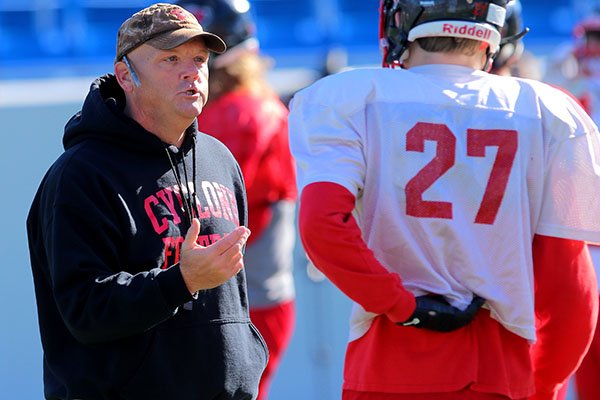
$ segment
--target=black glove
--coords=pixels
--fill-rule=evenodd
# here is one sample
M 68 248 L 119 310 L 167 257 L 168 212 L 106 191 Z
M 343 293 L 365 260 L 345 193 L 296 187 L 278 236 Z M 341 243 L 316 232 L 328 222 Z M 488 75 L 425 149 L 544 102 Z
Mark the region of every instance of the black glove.
M 416 298 L 416 309 L 407 321 L 397 323 L 403 326 L 410 326 L 442 332 L 449 332 L 460 328 L 468 324 L 475 316 L 477 312 L 486 301 L 482 298 L 475 295 L 470 305 L 463 311 L 449 304 L 442 295 L 423 295 Z

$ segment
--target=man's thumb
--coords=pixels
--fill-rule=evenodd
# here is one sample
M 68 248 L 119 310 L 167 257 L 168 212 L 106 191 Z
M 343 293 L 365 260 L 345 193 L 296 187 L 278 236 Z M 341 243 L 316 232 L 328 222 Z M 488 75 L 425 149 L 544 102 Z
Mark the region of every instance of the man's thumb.
M 191 225 L 186 234 L 184 242 L 182 245 L 182 248 L 186 249 L 195 247 L 200 231 L 200 222 L 198 218 L 194 218 Z

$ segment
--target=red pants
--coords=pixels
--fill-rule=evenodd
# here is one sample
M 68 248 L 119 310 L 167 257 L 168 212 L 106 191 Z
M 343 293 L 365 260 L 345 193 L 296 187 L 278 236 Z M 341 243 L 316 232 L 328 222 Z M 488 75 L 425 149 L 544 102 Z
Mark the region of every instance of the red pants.
M 250 309 L 250 316 L 253 323 L 259 331 L 265 340 L 269 351 L 269 360 L 261 378 L 257 400 L 266 400 L 273 376 L 280 362 L 282 356 L 290 340 L 293 333 L 295 318 L 295 304 L 293 300 L 268 308 L 264 308 Z
M 342 399 L 345 400 L 510 400 L 508 397 L 501 395 L 489 393 L 477 392 L 466 388 L 458 392 L 438 393 L 409 393 L 405 394 L 389 393 L 361 392 L 346 390 L 343 391 Z
M 570 383 L 572 385 L 574 384 L 578 400 L 596 400 L 600 399 L 600 325 L 597 325 L 592 342 L 588 351 Z M 565 400 L 567 396 L 568 388 L 567 382 L 560 391 L 556 400 Z M 599 324 L 600 322 L 600 313 L 599 315 Z
M 600 325 L 597 326 L 591 345 L 579 368 L 575 374 L 575 383 L 578 400 L 596 400 L 600 399 Z

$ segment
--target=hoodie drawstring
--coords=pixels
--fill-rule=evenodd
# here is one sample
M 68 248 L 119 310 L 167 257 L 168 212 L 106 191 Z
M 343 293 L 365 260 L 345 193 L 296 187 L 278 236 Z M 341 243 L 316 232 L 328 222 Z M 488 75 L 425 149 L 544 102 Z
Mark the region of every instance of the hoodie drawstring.
M 197 210 L 196 190 L 196 137 L 193 138 L 192 157 L 192 174 L 193 192 L 190 194 L 190 188 L 186 165 L 185 164 L 185 157 L 182 152 L 181 159 L 183 166 L 185 182 L 185 191 L 184 188 L 179 170 L 174 162 L 167 145 L 165 145 L 165 150 L 171 166 L 172 171 L 175 177 L 179 190 L 184 209 L 184 213 L 187 214 L 190 225 L 192 224 L 192 219 L 198 217 Z

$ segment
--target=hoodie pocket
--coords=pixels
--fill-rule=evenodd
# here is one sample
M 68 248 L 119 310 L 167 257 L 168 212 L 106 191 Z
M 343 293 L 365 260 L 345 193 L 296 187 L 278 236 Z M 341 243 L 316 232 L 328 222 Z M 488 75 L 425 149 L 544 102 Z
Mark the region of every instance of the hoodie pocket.
M 133 400 L 142 399 L 169 400 L 173 399 L 222 400 L 249 400 L 256 397 L 260 378 L 268 360 L 268 354 L 265 343 L 257 329 L 247 320 L 221 320 L 192 326 L 183 326 L 157 330 L 153 344 L 137 372 L 119 391 L 124 398 Z
M 269 358 L 269 353 L 268 348 L 266 342 L 264 338 L 258 329 L 254 324 L 250 322 L 249 325 L 250 328 L 260 342 L 263 348 L 264 352 L 264 360 L 265 366 L 268 362 Z

